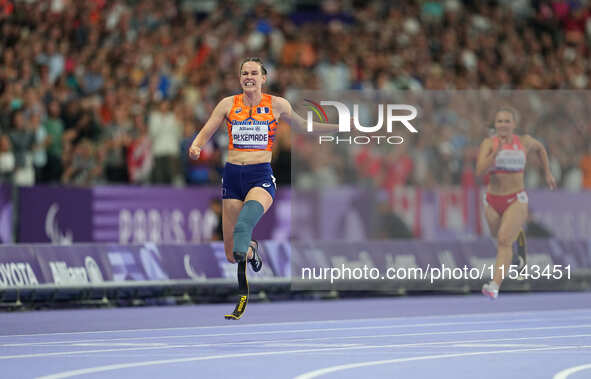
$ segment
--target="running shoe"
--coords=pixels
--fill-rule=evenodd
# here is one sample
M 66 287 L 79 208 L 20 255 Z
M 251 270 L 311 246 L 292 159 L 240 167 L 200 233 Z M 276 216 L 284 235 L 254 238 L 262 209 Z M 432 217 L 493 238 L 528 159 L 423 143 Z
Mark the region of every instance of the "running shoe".
M 498 287 L 495 282 L 492 282 L 484 284 L 481 291 L 483 295 L 487 296 L 492 300 L 496 299 L 498 296 Z
M 259 247 L 259 243 L 255 240 L 251 240 L 250 245 L 249 245 L 251 248 L 253 252 L 253 256 L 252 258 L 247 261 L 249 261 L 254 272 L 259 272 L 263 266 L 263 262 L 261 257 L 259 253 L 258 254 Z

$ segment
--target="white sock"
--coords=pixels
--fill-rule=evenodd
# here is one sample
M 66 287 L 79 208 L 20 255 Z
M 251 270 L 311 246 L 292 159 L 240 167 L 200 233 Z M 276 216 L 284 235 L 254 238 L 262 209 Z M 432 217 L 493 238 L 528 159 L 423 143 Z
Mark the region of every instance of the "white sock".
M 497 291 L 499 290 L 499 287 L 497 283 L 493 281 L 492 280 L 489 284 L 490 289 Z

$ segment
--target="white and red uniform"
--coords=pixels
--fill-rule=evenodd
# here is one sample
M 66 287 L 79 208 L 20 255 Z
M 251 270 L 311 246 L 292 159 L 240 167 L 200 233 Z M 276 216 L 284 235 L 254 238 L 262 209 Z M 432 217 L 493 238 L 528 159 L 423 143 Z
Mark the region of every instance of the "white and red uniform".
M 489 173 L 493 175 L 499 173 L 519 173 L 524 171 L 526 160 L 526 151 L 517 135 L 513 135 L 511 143 L 504 143 L 500 146 L 496 157 L 494 166 L 490 169 Z M 484 203 L 496 210 L 499 215 L 502 215 L 507 208 L 515 201 L 523 203 L 528 203 L 527 193 L 524 190 L 508 195 L 494 195 L 487 192 L 484 199 Z M 493 146 L 498 146 L 500 142 L 499 137 L 496 136 L 492 138 Z

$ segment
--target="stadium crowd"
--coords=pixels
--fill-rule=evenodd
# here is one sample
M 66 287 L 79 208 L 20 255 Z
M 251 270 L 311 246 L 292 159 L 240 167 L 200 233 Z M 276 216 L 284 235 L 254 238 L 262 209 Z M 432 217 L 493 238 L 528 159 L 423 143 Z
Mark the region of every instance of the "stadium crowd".
M 36 1 L 0 0 L 0 179 L 14 184 L 55 183 L 90 185 L 110 183 L 200 185 L 219 183 L 227 142 L 226 132 L 222 127 L 195 163 L 187 158 L 187 148 L 219 99 L 239 92 L 237 64 L 246 56 L 260 56 L 270 71 L 265 91 L 289 98 L 300 89 L 335 91 L 350 90 L 495 90 L 590 89 L 591 0 L 414 1 L 396 2 L 347 0 L 234 2 L 229 1 L 59 0 Z M 351 149 L 332 155 L 330 149 L 320 149 L 292 136 L 287 125 L 281 125 L 273 161 L 279 184 L 290 184 L 291 146 L 297 143 L 297 167 L 303 167 L 325 185 L 366 180 L 384 188 L 406 184 L 427 186 L 470 183 L 478 145 L 489 131 L 484 122 L 477 123 L 460 110 L 451 121 L 434 122 L 409 143 L 390 149 Z M 568 113 L 566 104 L 561 115 L 540 123 L 540 117 L 531 117 L 520 128 L 544 142 L 551 155 L 552 169 L 561 187 L 575 190 L 591 188 L 591 115 L 586 107 Z M 527 187 L 544 186 L 536 164 L 526 174 Z M 336 158 L 350 162 L 341 170 Z

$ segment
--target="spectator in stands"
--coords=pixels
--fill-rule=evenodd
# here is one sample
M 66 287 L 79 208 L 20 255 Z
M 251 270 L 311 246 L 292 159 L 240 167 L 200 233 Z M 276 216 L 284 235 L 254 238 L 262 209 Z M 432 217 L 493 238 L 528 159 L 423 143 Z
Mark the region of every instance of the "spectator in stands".
M 101 145 L 105 159 L 105 177 L 108 182 L 121 184 L 129 182 L 128 168 L 126 160 L 126 152 L 131 142 L 130 136 L 132 127 L 131 121 L 129 117 L 127 109 L 122 106 L 117 106 L 114 110 L 114 115 L 109 123 L 102 132 L 103 143 Z
M 14 180 L 15 184 L 25 186 L 34 184 L 35 178 L 32 156 L 32 151 L 35 141 L 35 135 L 30 125 L 28 125 L 23 113 L 21 110 L 15 110 L 12 116 L 12 129 L 9 136 L 10 136 L 11 143 L 15 160 Z
M 67 130 L 70 136 L 66 138 L 68 142 L 74 145 L 78 144 L 82 139 L 87 139 L 93 143 L 98 143 L 102 133 L 102 131 L 96 117 L 97 113 L 96 111 L 98 107 L 97 99 L 90 99 L 85 105 L 80 117 L 78 121 L 73 129 Z
M 51 182 L 60 181 L 62 174 L 62 164 L 63 142 L 64 125 L 63 122 L 59 116 L 60 112 L 60 107 L 58 101 L 53 101 L 49 103 L 48 110 L 48 117 L 43 126 L 46 131 L 49 138 L 49 143 L 47 149 L 47 163 L 45 166 L 43 177 L 45 182 Z
M 41 183 L 45 181 L 43 173 L 47 164 L 47 147 L 49 146 L 50 140 L 47 131 L 43 125 L 39 113 L 33 113 L 30 119 L 31 127 L 34 134 L 33 159 L 33 163 L 35 175 L 35 183 Z
M 267 85 L 278 95 L 287 96 L 297 89 L 380 89 L 387 92 L 396 89 L 591 89 L 591 67 L 586 63 L 591 55 L 585 44 L 591 35 L 588 28 L 591 2 L 565 1 L 497 1 L 475 2 L 452 0 L 441 2 L 414 0 L 396 4 L 385 1 L 322 2 L 308 5 L 315 17 L 302 13 L 298 2 L 281 3 L 277 1 L 259 3 L 249 11 L 250 2 L 225 4 L 195 16 L 194 7 L 185 1 L 165 1 L 161 3 L 139 0 L 135 1 L 70 1 L 62 7 L 42 1 L 16 1 L 11 15 L 2 19 L 0 29 L 0 130 L 10 134 L 12 110 L 23 109 L 27 118 L 38 112 L 51 139 L 47 151 L 46 180 L 56 182 L 61 176 L 62 153 L 71 154 L 75 144 L 86 138 L 95 143 L 112 139 L 104 136 L 113 122 L 116 106 L 125 103 L 129 110 L 147 117 L 156 161 L 152 178 L 161 183 L 171 183 L 171 172 L 179 172 L 178 147 L 183 135 L 183 121 L 174 123 L 173 117 L 151 117 L 160 114 L 161 100 L 186 102 L 192 108 L 190 123 L 205 118 L 221 93 L 236 91 L 232 75 L 237 58 L 253 53 L 264 58 L 272 67 Z M 426 140 L 419 153 L 410 145 L 408 154 L 422 159 L 414 164 L 422 172 L 414 175 L 417 183 L 459 184 L 466 164 L 474 159 L 465 150 L 474 149 L 483 136 L 470 136 L 460 123 L 446 122 L 424 131 L 435 136 Z M 576 187 L 578 174 L 571 160 L 556 156 L 553 160 L 553 172 L 562 172 L 563 184 Z M 534 122 L 529 132 L 546 141 L 557 141 L 551 129 Z M 573 148 L 561 140 L 553 150 L 558 154 Z M 566 140 L 575 141 L 579 137 L 567 128 L 561 131 Z M 357 170 L 357 178 L 337 178 L 336 182 L 355 182 L 366 175 Z M 108 175 L 112 179 L 113 156 L 107 155 Z M 450 129 L 450 136 L 440 137 L 442 124 Z M 387 152 L 372 157 L 372 163 L 385 159 Z M 63 130 L 78 130 L 67 134 L 66 144 L 62 145 Z M 344 158 L 355 160 L 357 152 L 350 151 Z M 175 132 L 169 133 L 167 124 L 177 124 Z M 540 185 L 531 174 L 527 184 Z M 243 24 L 247 20 L 253 24 L 244 31 Z M 315 154 L 308 154 L 301 161 L 312 159 Z M 216 175 L 216 168 L 210 166 L 210 175 Z M 336 175 L 345 175 L 346 170 L 337 170 Z M 577 153 L 583 153 L 582 147 L 576 145 Z
M 222 204 L 220 198 L 215 198 L 210 201 L 209 207 L 204 214 L 203 231 L 205 241 L 219 241 L 223 240 L 222 229 L 222 224 L 221 220 L 222 214 Z
M 72 100 L 65 104 L 64 111 L 62 112 L 60 117 L 63 127 L 62 129 L 66 130 L 73 129 L 78 122 L 80 118 L 81 114 L 81 108 L 80 101 Z M 53 103 L 50 103 L 49 108 L 51 109 Z
M 133 118 L 134 127 L 127 153 L 127 165 L 130 181 L 134 184 L 145 184 L 149 182 L 151 170 L 153 166 L 152 145 L 151 140 L 148 134 L 147 128 L 142 115 L 137 114 Z
M 10 139 L 7 135 L 0 135 L 0 182 L 5 183 L 11 183 L 14 171 L 15 165 L 15 161 L 11 146 Z
M 25 117 L 29 119 L 35 115 L 37 115 L 40 121 L 45 119 L 47 115 L 45 105 L 41 101 L 37 89 L 33 87 L 30 87 L 26 89 L 25 99 L 26 97 L 24 109 Z
M 71 158 L 66 163 L 62 180 L 65 184 L 69 184 L 85 186 L 92 186 L 100 177 L 102 170 L 100 159 L 91 141 L 87 139 L 83 139 L 76 145 L 74 147 Z
M 173 111 L 172 112 L 169 100 L 162 100 L 158 106 L 158 110 L 153 111 L 149 116 L 148 127 L 149 135 L 151 140 L 154 159 L 154 167 L 152 173 L 152 182 L 159 184 L 171 184 L 177 173 L 179 149 L 182 133 L 182 125 Z

